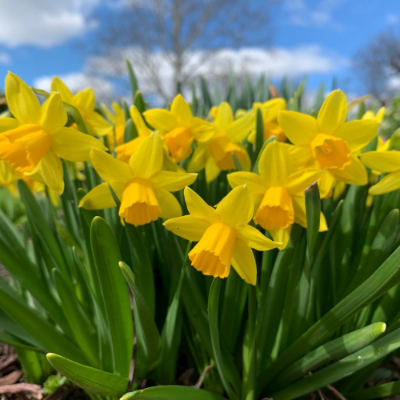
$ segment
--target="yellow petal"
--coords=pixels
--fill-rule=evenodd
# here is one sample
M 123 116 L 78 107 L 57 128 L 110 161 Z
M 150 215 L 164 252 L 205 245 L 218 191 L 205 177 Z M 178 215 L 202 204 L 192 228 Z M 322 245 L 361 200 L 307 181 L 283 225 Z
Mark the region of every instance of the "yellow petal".
M 315 162 L 312 152 L 311 147 L 309 144 L 290 146 L 287 151 L 292 164 L 295 169 L 302 169 L 312 167 Z
M 264 180 L 257 174 L 250 172 L 245 172 L 241 171 L 239 172 L 235 172 L 227 175 L 227 179 L 232 189 L 238 186 L 242 186 L 246 184 L 249 190 L 254 194 L 264 194 L 267 189 L 267 186 Z
M 269 231 L 275 242 L 279 242 L 282 244 L 278 246 L 279 250 L 284 250 L 287 246 L 288 243 L 290 239 L 290 235 L 292 227 L 292 225 L 288 227 L 288 228 L 276 230 L 271 230 Z
M 248 225 L 237 228 L 237 238 L 241 239 L 244 242 L 250 247 L 255 249 L 259 251 L 264 251 L 279 247 L 280 243 L 276 243 L 271 240 L 264 235 L 257 229 Z
M 379 195 L 391 192 L 400 188 L 400 171 L 395 171 L 397 172 L 391 172 L 376 184 L 369 189 L 369 194 L 374 195 Z
M 290 169 L 289 157 L 288 156 L 286 146 L 281 144 L 277 141 L 273 141 L 266 146 L 260 158 L 258 166 L 259 172 L 261 176 L 268 186 L 284 186 L 285 181 L 291 172 Z
M 318 183 L 320 194 L 321 199 L 329 198 L 332 194 L 333 186 L 335 182 L 335 178 L 330 171 L 325 169 L 326 170 L 322 170 L 321 177 Z
M 164 226 L 170 231 L 179 236 L 187 240 L 194 241 L 199 241 L 210 224 L 202 220 L 197 219 L 190 215 L 186 216 L 175 218 L 170 219 L 164 222 Z
M 385 107 L 381 107 L 377 112 L 375 118 L 375 119 L 379 124 L 382 121 L 385 115 L 385 109 L 386 111 Z
M 356 155 L 351 155 L 351 163 L 342 170 L 334 169 L 331 170 L 336 179 L 340 181 L 343 181 L 350 184 L 357 185 L 366 185 L 368 182 L 368 177 L 366 169 Z
M 59 92 L 61 96 L 64 101 L 71 104 L 72 103 L 73 95 L 72 93 L 61 79 L 57 77 L 54 77 L 51 83 L 51 90 L 54 91 Z
M 197 219 L 202 219 L 200 220 L 208 221 L 211 223 L 217 222 L 219 219 L 215 209 L 207 204 L 198 194 L 188 187 L 186 187 L 184 191 L 185 200 L 188 210 L 191 215 Z
M 128 164 L 122 162 L 114 158 L 106 152 L 96 149 L 92 149 L 90 153 L 90 158 L 92 162 L 93 166 L 102 179 L 107 182 L 112 182 L 125 183 L 132 179 L 133 175 L 132 171 Z
M 197 178 L 197 174 L 184 174 L 168 171 L 160 171 L 151 177 L 151 182 L 155 188 L 164 189 L 172 192 L 180 190 L 187 186 L 191 185 Z
M 219 167 L 217 165 L 214 158 L 215 157 L 209 156 L 206 161 L 205 170 L 207 184 L 211 182 L 217 178 L 221 171 Z
M 253 122 L 253 115 L 249 113 L 234 121 L 229 127 L 226 132 L 226 133 L 230 138 L 233 142 L 240 143 L 248 136 L 252 128 Z
M 285 187 L 290 193 L 294 195 L 304 191 L 308 187 L 313 183 L 318 180 L 321 175 L 321 170 L 301 170 L 289 176 L 285 183 Z
M 95 187 L 84 196 L 79 203 L 79 207 L 90 210 L 96 210 L 107 209 L 112 208 L 117 206 L 109 188 L 109 182 L 105 182 Z M 112 188 L 118 198 L 121 200 L 124 187 L 124 184 L 112 183 Z
M 157 172 L 161 171 L 163 163 L 163 151 L 162 147 L 161 138 L 157 135 L 153 134 L 145 139 L 138 147 L 130 159 L 129 163 L 135 175 L 144 178 L 149 178 Z
M 95 96 L 93 89 L 89 88 L 86 88 L 77 93 L 74 97 L 72 102 L 74 106 L 75 106 L 81 111 L 92 111 L 94 110 L 96 101 Z M 82 117 L 84 118 L 83 114 Z
M 174 99 L 171 105 L 171 112 L 175 117 L 179 125 L 186 127 L 189 127 L 189 125 L 193 116 L 191 110 L 189 106 L 181 94 L 178 94 Z
M 61 195 L 64 191 L 63 170 L 62 163 L 60 159 L 54 151 L 49 151 L 42 159 L 40 164 L 40 168 L 42 175 L 43 179 L 47 186 L 57 194 Z
M 287 137 L 294 145 L 310 143 L 317 134 L 317 125 L 316 120 L 312 116 L 292 111 L 280 111 L 278 115 L 278 121 L 280 126 Z
M 90 150 L 93 148 L 105 151 L 106 147 L 101 142 L 95 138 L 71 128 L 63 128 L 51 135 L 52 141 L 52 148 L 60 157 L 66 160 L 75 162 L 86 161 L 90 160 Z
M 276 120 L 278 115 L 279 111 L 284 110 L 286 107 L 286 101 L 282 98 L 275 98 L 277 99 L 272 99 L 264 103 L 264 107 L 268 108 L 267 109 L 267 115 L 268 121 L 272 121 Z
M 168 191 L 163 189 L 154 188 L 155 194 L 161 210 L 160 218 L 167 219 L 180 217 L 182 214 L 182 210 L 180 205 L 178 201 L 175 196 Z
M 188 129 L 198 143 L 205 143 L 209 141 L 213 137 L 215 130 L 213 126 L 207 122 L 197 117 L 192 117 L 191 123 Z
M 347 114 L 347 103 L 345 94 L 339 90 L 333 90 L 324 101 L 322 106 L 318 114 L 317 118 L 318 132 L 326 134 L 332 134 L 345 122 Z
M 257 269 L 255 260 L 253 252 L 249 246 L 241 240 L 237 238 L 235 246 L 232 257 L 232 265 L 240 277 L 248 283 L 256 286 L 257 276 Z
M 37 123 L 40 115 L 40 103 L 33 91 L 23 80 L 13 73 L 9 72 L 5 80 L 5 93 L 9 109 L 15 118 L 19 121 L 26 124 L 33 123 Z
M 162 132 L 168 132 L 174 129 L 178 126 L 176 119 L 171 112 L 163 109 L 152 109 L 154 110 L 149 110 L 144 113 L 145 118 L 148 123 L 154 128 Z
M 251 194 L 248 188 L 244 185 L 245 186 L 239 186 L 235 188 L 225 197 L 221 201 L 218 205 L 216 209 L 217 212 L 220 216 L 222 221 L 227 224 L 231 226 L 245 225 L 252 219 L 253 215 L 254 208 L 253 201 Z
M 371 151 L 360 155 L 360 158 L 363 164 L 372 169 L 379 172 L 391 172 L 395 171 L 400 170 L 400 151 L 389 151 L 385 152 L 379 151 Z
M 97 113 L 97 112 L 94 111 L 89 113 L 84 117 L 84 121 L 87 127 L 89 132 L 93 135 L 100 136 L 104 136 L 112 133 L 112 126 L 104 117 Z
M 39 125 L 46 131 L 50 133 L 54 133 L 58 131 L 66 125 L 68 117 L 67 113 L 64 108 L 63 102 L 61 97 L 59 93 L 53 92 L 47 100 L 42 104 L 40 111 Z
M 364 147 L 376 136 L 379 125 L 375 120 L 363 119 L 365 120 L 359 120 L 347 122 L 342 125 L 335 133 L 334 136 L 342 139 L 347 142 L 348 146 L 352 151 L 356 151 L 361 149 Z
M 13 118 L 1 118 L 0 116 L 0 133 L 6 132 L 7 131 L 12 130 L 20 126 L 20 122 L 17 119 Z
M 133 105 L 132 105 L 130 109 L 130 114 L 131 118 L 137 129 L 139 135 L 150 135 L 151 131 L 147 126 L 144 121 L 143 118 L 137 108 Z
M 206 163 L 206 159 L 207 147 L 205 146 L 200 146 L 195 149 L 195 150 L 189 162 L 188 169 L 187 167 L 188 172 L 192 173 L 193 172 L 197 172 L 201 170 L 205 167 Z
M 232 110 L 230 106 L 227 102 L 223 102 L 219 107 L 217 116 L 216 116 L 214 124 L 221 131 L 226 131 L 232 123 L 233 121 L 233 115 Z

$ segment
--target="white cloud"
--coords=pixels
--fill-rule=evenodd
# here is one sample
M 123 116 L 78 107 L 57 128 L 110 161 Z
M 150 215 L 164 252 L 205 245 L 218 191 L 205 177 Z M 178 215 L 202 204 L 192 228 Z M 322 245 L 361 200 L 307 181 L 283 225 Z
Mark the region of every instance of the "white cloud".
M 100 0 L 72 0 L 68 1 L 60 0 L 2 0 L 0 14 L 0 43 L 5 46 L 12 47 L 23 45 L 32 45 L 40 47 L 50 47 L 56 45 L 83 34 L 88 30 L 94 27 L 94 21 L 91 21 L 88 16 L 90 11 L 97 5 Z
M 275 78 L 287 77 L 294 78 L 309 74 L 316 74 L 335 73 L 349 64 L 347 59 L 337 54 L 326 51 L 318 45 L 307 45 L 297 47 L 292 49 L 282 48 L 267 50 L 260 48 L 222 49 L 215 53 L 213 57 L 204 62 L 202 61 L 205 53 L 201 51 L 192 52 L 188 57 L 185 67 L 185 73 L 192 73 L 193 77 L 199 76 L 220 77 L 226 76 L 230 70 L 237 76 L 244 76 L 245 74 L 256 77 L 265 74 Z M 127 58 L 131 61 L 138 79 L 141 90 L 146 94 L 153 94 L 157 92 L 154 81 L 154 75 L 149 74 L 149 70 L 156 68 L 158 79 L 164 91 L 170 94 L 174 93 L 173 80 L 173 69 L 170 62 L 171 57 L 161 52 L 156 52 L 149 55 L 142 55 L 138 49 L 130 48 L 113 53 L 110 58 L 96 57 L 88 60 L 87 70 L 112 78 L 126 75 L 125 59 Z M 137 60 L 143 60 L 139 64 Z
M 84 73 L 72 73 L 59 76 L 74 94 L 75 93 L 85 88 L 90 87 L 95 91 L 97 102 L 104 102 L 108 103 L 116 97 L 114 86 L 110 81 L 97 77 L 90 76 Z M 43 76 L 34 80 L 33 86 L 50 92 L 50 86 L 53 76 Z
M 9 54 L 2 52 L 0 52 L 0 64 L 9 64 L 11 61 L 11 56 L 10 58 Z
M 306 0 L 286 0 L 284 4 L 284 8 L 287 13 L 287 22 L 291 25 L 304 27 L 327 28 L 332 28 L 338 30 L 343 29 L 343 26 L 334 20 L 333 15 L 334 11 L 346 0 L 322 0 L 316 5 L 307 6 Z
M 395 25 L 399 23 L 400 21 L 400 15 L 396 14 L 388 14 L 386 17 L 386 22 L 391 25 Z

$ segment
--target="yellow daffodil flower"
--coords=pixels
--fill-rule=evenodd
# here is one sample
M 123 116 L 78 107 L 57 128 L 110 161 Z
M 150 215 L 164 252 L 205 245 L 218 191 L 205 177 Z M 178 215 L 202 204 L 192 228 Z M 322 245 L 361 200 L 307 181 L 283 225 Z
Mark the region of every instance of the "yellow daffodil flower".
M 275 241 L 280 241 L 284 244 L 280 248 L 286 247 L 290 234 L 291 227 L 294 222 L 306 227 L 304 190 L 320 177 L 322 171 L 313 169 L 295 171 L 294 166 L 290 158 L 290 154 L 288 150 L 291 146 L 274 141 L 268 144 L 261 155 L 258 166 L 259 174 L 248 172 L 235 172 L 228 175 L 228 182 L 232 188 L 246 184 L 253 195 L 255 211 L 254 222 L 270 232 Z M 326 230 L 326 220 L 321 212 L 321 218 L 320 231 Z
M 144 115 L 148 123 L 162 134 L 172 156 L 177 163 L 187 158 L 192 152 L 192 143 L 195 141 L 199 143 L 204 143 L 211 139 L 213 132 L 213 127 L 207 122 L 197 117 L 193 116 L 189 106 L 179 93 L 172 102 L 170 111 L 162 109 L 155 109 L 146 111 Z
M 222 278 L 226 278 L 229 274 L 231 265 L 242 278 L 248 283 L 255 285 L 257 278 L 257 271 L 255 259 L 251 248 L 261 251 L 269 250 L 277 247 L 281 243 L 276 243 L 267 238 L 256 229 L 248 225 L 253 215 L 253 202 L 250 191 L 244 186 L 238 186 L 229 193 L 218 205 L 215 209 L 204 202 L 201 197 L 189 188 L 185 188 L 184 195 L 190 215 L 177 218 L 170 219 L 164 223 L 165 227 L 177 235 L 191 241 L 198 242 L 188 255 L 193 267 L 204 274 Z
M 113 151 L 114 147 L 122 145 L 124 143 L 125 119 L 125 114 L 123 109 L 117 102 L 113 102 L 111 106 L 113 111 L 112 113 L 105 104 L 101 104 L 102 109 L 106 115 L 109 121 L 113 123 L 114 127 L 114 131 L 108 134 L 107 138 L 108 142 L 109 149 Z M 114 143 L 114 136 L 115 134 L 116 143 Z
M 9 189 L 12 194 L 15 195 L 17 194 L 16 185 L 17 180 L 19 179 L 20 175 L 11 165 L 5 162 L 0 160 L 0 187 L 4 187 Z
M 274 136 L 276 137 L 278 141 L 283 142 L 287 139 L 278 123 L 277 119 L 279 111 L 285 110 L 286 106 L 286 101 L 281 98 L 276 98 L 268 101 L 264 103 L 254 103 L 253 106 L 254 126 L 256 122 L 257 111 L 259 108 L 262 114 L 263 122 L 264 137 L 264 141 L 268 139 L 269 137 Z M 254 145 L 256 138 L 256 129 L 255 126 L 248 138 L 248 141 Z
M 381 107 L 377 112 L 375 115 L 374 112 L 370 110 L 366 111 L 362 117 L 362 119 L 366 119 L 373 120 L 377 121 L 379 123 L 382 121 L 385 115 L 385 111 L 386 109 L 385 107 Z
M 95 111 L 96 98 L 93 89 L 89 88 L 80 91 L 74 95 L 60 78 L 54 77 L 51 83 L 51 90 L 59 92 L 63 101 L 77 108 L 90 134 L 97 136 L 104 136 L 112 133 L 112 126 L 104 117 Z
M 152 131 L 147 126 L 140 113 L 136 107 L 133 104 L 130 109 L 130 113 L 131 119 L 135 125 L 138 135 L 137 137 L 127 143 L 120 145 L 115 149 L 118 159 L 124 162 L 129 162 L 130 157 L 132 156 L 138 147 L 145 139 L 151 135 Z
M 102 149 L 106 149 L 101 142 L 90 136 L 66 127 L 67 116 L 60 94 L 54 91 L 42 106 L 33 92 L 22 79 L 10 72 L 6 77 L 5 90 L 9 108 L 15 118 L 0 118 L 0 159 L 7 162 L 18 171 L 33 174 L 40 171 L 44 181 L 55 193 L 61 194 L 64 188 L 62 164 L 60 158 L 70 161 L 86 161 L 90 158 L 89 153 L 92 147 Z
M 225 102 L 219 106 L 217 115 L 213 124 L 215 129 L 214 135 L 208 143 L 199 145 L 195 151 L 189 163 L 188 168 L 188 172 L 197 172 L 205 168 L 207 182 L 213 181 L 219 175 L 222 170 L 227 170 L 236 169 L 232 154 L 233 152 L 240 163 L 243 170 L 250 170 L 251 163 L 247 152 L 241 144 L 251 130 L 252 124 L 253 116 L 249 113 L 235 120 L 234 121 L 232 110 L 229 104 Z
M 182 212 L 179 202 L 170 192 L 178 191 L 191 184 L 195 181 L 197 174 L 180 174 L 168 171 L 162 171 L 163 159 L 163 151 L 160 136 L 152 135 L 142 142 L 130 160 L 128 164 L 118 160 L 106 153 L 96 149 L 92 150 L 91 155 L 92 164 L 100 176 L 105 182 L 92 189 L 80 202 L 80 207 L 87 209 L 99 209 L 112 208 L 116 206 L 108 185 L 110 185 L 121 203 L 118 215 L 132 225 L 143 225 L 162 217 L 166 219 L 180 216 Z
M 346 98 L 343 92 L 335 89 L 325 100 L 316 119 L 312 116 L 292 111 L 280 111 L 277 119 L 287 138 L 295 145 L 290 155 L 298 162 L 299 167 L 310 167 L 314 166 L 322 169 L 322 175 L 319 184 L 321 197 L 325 198 L 331 195 L 335 180 L 357 185 L 365 185 L 368 180 L 366 170 L 357 157 L 357 152 L 372 140 L 376 134 L 379 125 L 376 121 L 367 119 L 345 122 L 347 113 L 347 105 Z
M 382 173 L 389 173 L 376 184 L 369 189 L 369 194 L 374 195 L 379 195 L 394 191 L 400 188 L 400 151 L 387 151 L 383 152 L 379 151 L 371 151 L 360 155 L 361 161 L 372 170 Z

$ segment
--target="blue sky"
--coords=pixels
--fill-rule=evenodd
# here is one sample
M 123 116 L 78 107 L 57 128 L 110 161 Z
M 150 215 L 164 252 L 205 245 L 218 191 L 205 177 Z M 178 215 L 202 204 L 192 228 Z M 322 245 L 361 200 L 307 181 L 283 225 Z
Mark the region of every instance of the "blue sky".
M 400 0 L 287 0 L 283 0 L 275 8 L 272 15 L 274 22 L 273 48 L 276 50 L 270 58 L 260 57 L 260 52 L 255 53 L 251 72 L 257 73 L 266 68 L 277 78 L 290 73 L 293 79 L 299 79 L 304 73 L 309 76 L 308 89 L 313 90 L 324 80 L 329 86 L 333 76 L 338 78 L 339 86 L 348 91 L 363 92 L 351 67 L 351 58 L 361 46 L 367 45 L 369 39 L 378 34 L 389 29 L 395 29 L 400 23 Z M 124 0 L 1 0 L 2 10 L 0 14 L 0 77 L 4 78 L 8 70 L 18 74 L 31 85 L 46 87 L 52 75 L 65 76 L 67 81 L 75 90 L 87 84 L 87 70 L 88 60 L 83 53 L 76 48 L 77 39 L 90 42 L 93 30 L 102 28 L 92 20 L 92 11 L 100 8 L 112 13 L 116 3 Z M 111 83 L 103 85 L 103 89 L 111 93 L 114 89 Z M 238 59 L 237 54 L 232 52 L 232 59 Z

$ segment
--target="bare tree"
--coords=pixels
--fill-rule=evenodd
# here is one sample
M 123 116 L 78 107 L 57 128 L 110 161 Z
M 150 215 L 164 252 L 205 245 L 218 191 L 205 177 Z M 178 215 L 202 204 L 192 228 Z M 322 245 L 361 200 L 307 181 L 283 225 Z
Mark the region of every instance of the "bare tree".
M 356 53 L 353 60 L 353 66 L 357 74 L 368 90 L 371 93 L 383 102 L 391 98 L 396 91 L 400 92 L 400 32 L 389 31 L 374 38 Z
M 94 45 L 91 50 L 93 56 L 89 65 L 89 71 L 116 77 L 127 76 L 123 60 L 129 58 L 135 69 L 145 82 L 147 92 L 158 94 L 167 101 L 179 85 L 184 86 L 197 75 L 206 73 L 210 70 L 203 67 L 215 60 L 215 69 L 220 73 L 230 68 L 224 60 L 221 49 L 236 48 L 240 46 L 265 46 L 271 41 L 271 28 L 270 7 L 278 0 L 265 0 L 254 2 L 246 0 L 126 0 L 123 7 L 111 13 L 102 11 L 96 15 L 100 24 L 95 33 Z

